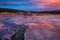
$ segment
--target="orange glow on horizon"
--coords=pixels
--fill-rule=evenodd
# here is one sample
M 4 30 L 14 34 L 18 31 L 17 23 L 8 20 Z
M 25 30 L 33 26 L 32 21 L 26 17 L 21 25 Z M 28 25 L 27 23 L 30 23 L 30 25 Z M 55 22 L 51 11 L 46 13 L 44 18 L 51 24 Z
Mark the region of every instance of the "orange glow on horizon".
M 44 2 L 53 3 L 60 2 L 60 0 L 43 0 L 45 1 L 41 0 Z

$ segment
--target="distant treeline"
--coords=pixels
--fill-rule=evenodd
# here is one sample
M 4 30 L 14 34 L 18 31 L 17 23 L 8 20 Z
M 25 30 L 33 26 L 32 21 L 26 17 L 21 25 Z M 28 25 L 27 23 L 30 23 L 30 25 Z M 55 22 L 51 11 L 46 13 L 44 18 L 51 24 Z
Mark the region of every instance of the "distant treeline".
M 29 15 L 34 14 L 60 14 L 60 10 L 48 11 L 31 11 L 19 10 L 12 9 L 6 8 L 0 8 L 0 14 L 3 12 L 7 12 L 11 13 L 9 14 L 10 16 L 13 12 L 13 15 L 15 13 L 22 14 L 26 15 L 24 14 L 28 15 L 29 13 Z M 6 15 L 4 13 L 2 14 Z M 8 13 L 6 13 L 6 14 L 7 14 Z
M 19 10 L 14 9 L 4 8 L 0 8 L 0 12 L 5 12 L 16 13 L 22 12 L 26 12 L 27 11 Z

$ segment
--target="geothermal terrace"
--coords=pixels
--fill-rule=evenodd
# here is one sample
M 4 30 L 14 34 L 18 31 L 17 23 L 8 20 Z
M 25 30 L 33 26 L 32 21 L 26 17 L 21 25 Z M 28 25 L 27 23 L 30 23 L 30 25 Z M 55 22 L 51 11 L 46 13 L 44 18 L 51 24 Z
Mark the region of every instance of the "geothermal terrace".
M 60 40 L 60 14 L 39 14 L 38 16 L 37 14 L 32 14 L 32 15 L 12 15 L 12 16 L 11 15 L 8 16 L 8 15 L 2 15 L 0 16 L 0 32 L 2 35 L 0 35 L 0 38 L 3 38 L 4 36 L 6 38 L 8 37 L 9 38 L 10 36 L 9 35 L 13 35 L 15 33 L 15 31 L 13 31 L 14 27 L 8 26 L 8 27 L 6 25 L 5 26 L 3 22 L 9 23 L 7 24 L 26 25 L 28 28 L 26 30 L 24 34 L 24 40 Z M 4 31 L 5 29 L 8 29 L 6 31 L 8 30 L 8 32 L 5 33 L 4 35 L 2 34 L 3 32 L 2 31 Z M 17 28 L 16 31 L 19 27 L 16 27 Z M 9 34 L 7 35 L 7 34 Z M 3 36 L 1 37 L 1 36 Z M 12 30 L 11 30 L 12 29 Z M 1 33 L 2 32 L 2 33 Z M 9 36 L 9 37 L 8 36 Z

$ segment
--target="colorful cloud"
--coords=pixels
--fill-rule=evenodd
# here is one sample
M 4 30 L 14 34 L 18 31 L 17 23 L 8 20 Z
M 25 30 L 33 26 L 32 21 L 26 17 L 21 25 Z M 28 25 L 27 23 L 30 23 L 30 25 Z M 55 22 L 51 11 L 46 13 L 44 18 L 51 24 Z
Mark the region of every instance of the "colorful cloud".
M 4 7 L 5 9 L 5 7 L 17 9 L 29 10 L 33 11 L 32 10 L 36 11 L 35 10 L 41 11 L 42 9 L 42 11 L 47 10 L 60 10 L 60 0 L 22 0 L 18 1 L 20 0 L 12 1 L 13 0 L 9 1 L 5 0 L 7 1 L 3 1 L 1 2 L 0 0 L 0 7 Z M 13 7 L 12 5 L 13 3 Z M 16 6 L 17 5 L 19 6 Z
M 60 0 L 30 0 L 30 2 L 32 2 L 34 6 L 38 7 L 39 8 L 51 8 L 56 9 L 60 9 Z

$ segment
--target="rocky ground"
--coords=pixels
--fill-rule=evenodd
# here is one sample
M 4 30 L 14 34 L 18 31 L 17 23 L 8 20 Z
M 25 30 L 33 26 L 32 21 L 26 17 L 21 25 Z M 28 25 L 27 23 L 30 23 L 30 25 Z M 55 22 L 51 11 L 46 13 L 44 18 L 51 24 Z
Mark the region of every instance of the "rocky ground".
M 0 20 L 1 22 L 0 22 L 0 33 L 3 33 L 3 32 L 5 29 L 8 29 L 6 30 L 6 33 L 4 32 L 4 35 L 3 34 L 2 35 L 0 34 L 1 35 L 0 38 L 2 38 L 12 34 L 11 35 L 15 33 L 17 29 L 20 27 L 17 27 L 16 25 L 26 25 L 28 28 L 26 30 L 24 34 L 24 40 L 60 40 L 60 15 L 44 15 L 44 16 L 11 16 L 11 17 L 0 17 L 1 19 Z M 12 31 L 10 31 L 10 29 L 12 29 Z M 16 28 L 16 30 L 14 31 L 15 28 Z M 8 35 L 5 34 L 8 34 Z M 8 28 L 7 27 L 8 26 Z M 3 26 L 4 25 L 4 26 Z M 15 25 L 15 26 L 14 25 Z M 14 27 L 13 26 L 14 26 Z M 2 29 L 3 29 L 3 30 Z M 2 31 L 1 31 L 2 30 Z M 8 30 L 9 30 L 9 31 Z M 1 37 L 2 36 L 2 37 Z
M 47 15 L 48 16 L 33 16 L 29 23 L 25 24 L 29 26 L 29 29 L 26 30 L 25 35 L 25 40 L 60 40 L 60 16 L 55 16 L 49 15 L 51 16 Z

